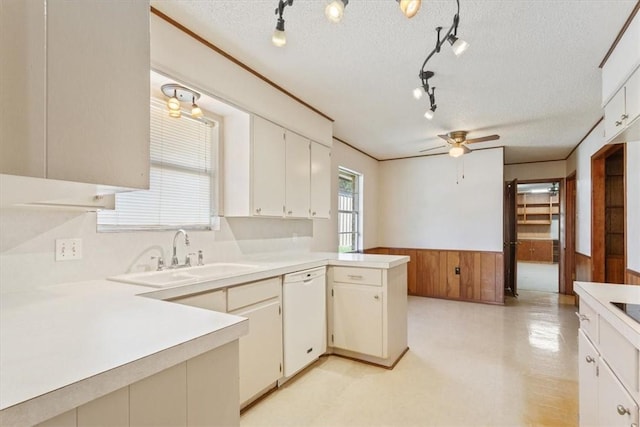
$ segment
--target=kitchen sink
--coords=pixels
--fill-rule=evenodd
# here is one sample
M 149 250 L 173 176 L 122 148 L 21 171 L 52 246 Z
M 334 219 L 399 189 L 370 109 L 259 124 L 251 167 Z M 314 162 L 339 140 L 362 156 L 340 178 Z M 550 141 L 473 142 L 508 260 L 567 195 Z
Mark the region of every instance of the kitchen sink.
M 234 263 L 212 263 L 205 265 L 158 271 L 126 274 L 110 277 L 109 280 L 138 285 L 160 288 L 190 284 L 204 281 L 212 279 L 217 279 L 257 269 L 259 266 L 250 264 Z

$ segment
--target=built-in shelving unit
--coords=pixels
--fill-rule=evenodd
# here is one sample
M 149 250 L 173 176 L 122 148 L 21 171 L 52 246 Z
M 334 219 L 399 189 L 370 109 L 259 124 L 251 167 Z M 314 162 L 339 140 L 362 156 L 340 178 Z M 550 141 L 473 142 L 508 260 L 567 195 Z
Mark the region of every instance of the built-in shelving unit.
M 553 216 L 559 214 L 559 207 L 558 196 L 547 193 L 517 193 L 517 214 L 518 224 L 523 225 L 546 225 L 551 224 Z

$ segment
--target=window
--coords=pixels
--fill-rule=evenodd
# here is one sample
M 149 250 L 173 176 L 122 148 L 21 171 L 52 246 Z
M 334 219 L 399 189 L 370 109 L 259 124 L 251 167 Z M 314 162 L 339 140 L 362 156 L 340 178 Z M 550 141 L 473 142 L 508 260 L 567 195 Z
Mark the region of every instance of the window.
M 355 252 L 361 250 L 361 236 L 360 229 L 361 223 L 360 192 L 362 178 L 360 174 L 343 168 L 339 168 L 338 204 L 339 252 Z
M 164 103 L 152 98 L 150 106 L 151 117 L 150 124 L 151 135 L 150 156 L 150 190 L 136 191 L 116 195 L 116 209 L 112 211 L 99 211 L 98 216 L 98 231 L 109 231 L 183 228 L 196 229 L 211 229 L 211 218 L 215 213 L 216 188 L 215 179 L 217 171 L 216 160 L 219 125 L 209 119 L 199 120 L 184 115 L 178 119 L 169 117 Z

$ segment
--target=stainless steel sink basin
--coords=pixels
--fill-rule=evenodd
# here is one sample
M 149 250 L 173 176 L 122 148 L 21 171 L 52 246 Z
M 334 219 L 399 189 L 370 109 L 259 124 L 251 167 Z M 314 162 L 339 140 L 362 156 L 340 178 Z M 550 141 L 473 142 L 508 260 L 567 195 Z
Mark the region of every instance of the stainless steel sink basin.
M 194 283 L 231 276 L 256 269 L 257 265 L 237 263 L 214 263 L 201 266 L 197 266 L 159 271 L 125 274 L 108 278 L 110 280 L 139 285 L 160 288 L 169 287 Z

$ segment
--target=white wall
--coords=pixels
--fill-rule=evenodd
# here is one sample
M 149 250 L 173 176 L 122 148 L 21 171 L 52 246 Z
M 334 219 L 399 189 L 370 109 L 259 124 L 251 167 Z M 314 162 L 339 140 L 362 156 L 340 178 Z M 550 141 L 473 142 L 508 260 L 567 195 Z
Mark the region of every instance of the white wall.
M 331 153 L 332 159 L 332 175 L 331 192 L 332 196 L 331 209 L 332 215 L 330 220 L 314 220 L 313 229 L 312 251 L 336 251 L 338 247 L 338 222 L 337 218 L 338 200 L 338 168 L 343 167 L 361 173 L 364 181 L 363 190 L 363 249 L 378 247 L 378 224 L 379 182 L 378 174 L 379 162 L 346 145 L 334 139 Z
M 503 147 L 489 150 L 477 150 L 458 159 L 445 155 L 386 161 L 380 162 L 379 229 L 379 245 L 384 246 L 407 248 L 449 249 L 488 251 L 503 251 Z M 460 178 L 464 166 L 464 179 Z
M 559 161 L 525 163 L 509 165 L 505 165 L 505 181 L 511 181 L 514 179 L 521 181 L 542 179 L 551 178 L 564 178 L 566 175 L 566 161 L 561 160 Z
M 627 197 L 627 228 L 626 232 L 627 240 L 627 268 L 640 272 L 640 141 L 628 142 L 626 154 L 627 163 L 626 167 Z
M 599 150 L 605 145 L 604 138 L 604 125 L 602 121 L 587 137 L 574 152 L 567 161 L 567 175 L 576 171 L 576 251 L 584 255 L 591 256 L 591 156 Z

